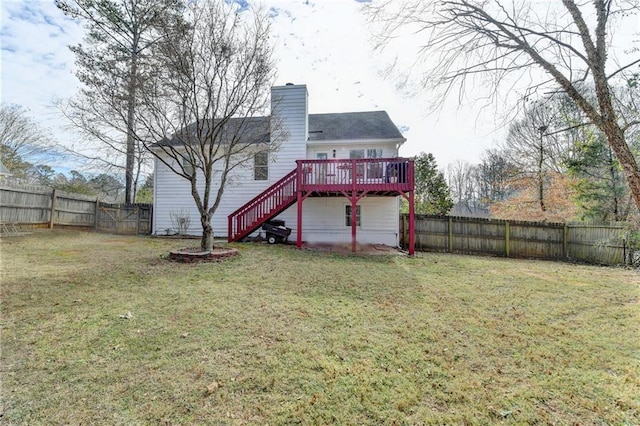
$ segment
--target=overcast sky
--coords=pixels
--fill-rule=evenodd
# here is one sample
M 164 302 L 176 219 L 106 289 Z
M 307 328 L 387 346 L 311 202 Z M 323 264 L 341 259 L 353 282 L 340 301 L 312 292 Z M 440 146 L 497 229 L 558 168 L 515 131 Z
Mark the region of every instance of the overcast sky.
M 265 0 L 264 4 L 270 9 L 273 22 L 274 42 L 278 60 L 277 85 L 289 82 L 308 85 L 310 113 L 386 110 L 408 140 L 400 151 L 403 156 L 415 155 L 422 151 L 433 153 L 441 169 L 457 159 L 477 163 L 480 153 L 502 137 L 503 131 L 492 132 L 496 125 L 492 119 L 471 109 L 450 108 L 437 114 L 427 115 L 428 93 L 407 99 L 396 87 L 396 81 L 382 76 L 395 55 L 411 55 L 415 53 L 414 39 L 405 42 L 406 51 L 373 52 L 371 42 L 371 30 L 361 9 L 363 0 Z M 64 17 L 51 0 L 27 1 L 2 0 L 2 18 L 2 102 L 20 104 L 29 109 L 33 117 L 51 130 L 57 139 L 65 143 L 78 143 L 71 134 L 62 130 L 62 121 L 52 104 L 58 99 L 72 97 L 77 90 L 78 82 L 74 75 L 74 57 L 67 46 L 82 41 L 83 29 L 77 22 Z

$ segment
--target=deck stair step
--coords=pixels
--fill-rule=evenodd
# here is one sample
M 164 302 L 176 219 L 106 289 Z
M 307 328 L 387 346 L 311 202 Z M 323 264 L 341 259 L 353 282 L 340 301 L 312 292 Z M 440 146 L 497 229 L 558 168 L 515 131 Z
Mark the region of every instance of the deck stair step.
M 231 242 L 239 241 L 248 236 L 266 222 L 281 213 L 297 201 L 297 193 L 298 173 L 296 168 L 288 174 L 234 212 L 228 216 L 228 241 Z

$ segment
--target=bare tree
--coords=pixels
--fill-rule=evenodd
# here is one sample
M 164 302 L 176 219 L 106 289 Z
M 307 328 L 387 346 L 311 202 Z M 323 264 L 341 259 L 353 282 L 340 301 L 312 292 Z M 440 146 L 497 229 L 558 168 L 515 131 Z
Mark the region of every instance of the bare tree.
M 462 215 L 468 215 L 476 213 L 478 205 L 477 200 L 477 191 L 475 175 L 476 175 L 475 167 L 467 162 L 458 160 L 453 163 L 448 164 L 446 171 L 447 182 L 454 205 L 455 214 Z
M 476 167 L 476 178 L 478 189 L 478 195 L 483 208 L 487 208 L 496 202 L 501 202 L 508 198 L 513 192 L 511 185 L 511 180 L 514 172 L 514 168 L 505 157 L 501 151 L 494 149 L 485 151 L 481 157 L 481 161 Z
M 145 160 L 144 151 L 137 138 L 136 110 L 139 106 L 139 92 L 144 90 L 145 83 L 153 69 L 148 54 L 152 46 L 160 40 L 158 28 L 172 23 L 179 24 L 182 10 L 182 0 L 56 0 L 57 7 L 68 16 L 85 21 L 87 32 L 83 44 L 70 47 L 76 56 L 77 76 L 84 86 L 76 98 L 58 105 L 73 127 L 80 130 L 83 136 L 99 143 L 98 149 L 91 144 L 72 150 L 85 158 L 112 168 L 125 169 L 125 199 L 128 204 L 134 202 L 136 186 L 141 167 Z
M 564 163 L 563 159 L 564 150 L 558 148 L 558 135 L 555 130 L 559 127 L 563 127 L 565 123 L 559 123 L 552 103 L 543 101 L 535 103 L 524 111 L 523 117 L 510 125 L 506 140 L 502 145 L 502 153 L 515 168 L 513 177 L 536 183 L 540 211 L 545 211 L 545 189 L 547 177 L 550 173 L 558 173 L 563 171 Z
M 19 105 L 11 104 L 1 104 L 0 109 L 0 160 L 10 172 L 22 177 L 33 164 L 44 161 L 49 162 L 56 153 L 53 140 L 41 126 L 32 118 L 28 115 L 28 111 Z
M 636 19 L 640 8 L 637 0 L 624 1 L 600 0 L 577 3 L 571 0 L 543 3 L 524 1 L 470 0 L 429 1 L 409 0 L 402 1 L 390 0 L 370 7 L 371 20 L 383 23 L 384 44 L 405 28 L 411 28 L 420 37 L 424 37 L 422 56 L 425 60 L 424 83 L 427 87 L 438 89 L 442 100 L 457 88 L 459 97 L 465 97 L 469 88 L 475 88 L 480 84 L 490 88 L 490 97 L 495 100 L 524 81 L 528 81 L 528 87 L 521 95 L 522 100 L 538 97 L 540 93 L 562 91 L 582 110 L 590 122 L 602 131 L 621 165 L 636 205 L 640 208 L 640 174 L 636 160 L 626 138 L 631 128 L 639 124 L 637 117 L 621 114 L 612 87 L 617 83 L 637 82 L 637 68 L 640 63 L 640 50 L 632 49 L 626 62 L 618 63 L 610 51 L 615 27 L 625 21 Z M 585 93 L 585 82 L 595 89 L 596 96 L 592 98 Z
M 150 138 L 159 142 L 147 146 L 160 162 L 190 183 L 191 194 L 199 212 L 202 229 L 201 249 L 210 251 L 213 246 L 212 217 L 220 203 L 233 171 L 252 159 L 256 153 L 276 148 L 274 117 L 258 117 L 269 109 L 269 89 L 274 76 L 274 67 L 269 39 L 269 22 L 265 11 L 248 8 L 240 10 L 237 4 L 212 0 L 190 3 L 186 14 L 189 25 L 183 27 L 177 36 L 167 37 L 155 47 L 156 60 L 161 65 L 150 81 L 154 89 L 144 92 L 144 110 L 140 111 L 140 121 L 145 123 Z
M 57 101 L 57 108 L 68 121 L 68 128 L 78 133 L 83 140 L 79 143 L 59 145 L 60 149 L 74 156 L 88 168 L 102 171 L 108 174 L 118 174 L 124 177 L 124 199 L 126 203 L 131 203 L 136 194 L 141 173 L 152 157 L 137 138 L 140 128 L 131 133 L 133 139 L 128 139 L 127 121 L 122 114 L 123 110 L 115 110 L 107 105 L 114 99 L 99 99 L 103 94 L 99 91 L 91 92 L 91 97 L 87 96 L 87 91 L 83 90 L 75 98 Z

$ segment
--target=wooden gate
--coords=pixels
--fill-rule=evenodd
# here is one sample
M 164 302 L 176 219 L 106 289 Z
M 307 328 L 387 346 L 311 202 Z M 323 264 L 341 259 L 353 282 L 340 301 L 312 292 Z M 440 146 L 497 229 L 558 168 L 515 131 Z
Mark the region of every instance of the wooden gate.
M 97 230 L 118 234 L 128 234 L 132 235 L 141 234 L 150 234 L 152 222 L 152 204 L 136 204 L 128 205 L 99 203 L 96 218 L 96 222 L 95 226 Z

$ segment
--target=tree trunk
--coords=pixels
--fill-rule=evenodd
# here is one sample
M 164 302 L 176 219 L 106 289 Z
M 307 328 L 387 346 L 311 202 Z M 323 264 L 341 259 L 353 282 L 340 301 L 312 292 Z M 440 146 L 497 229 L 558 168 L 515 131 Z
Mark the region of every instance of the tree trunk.
M 538 195 L 540 208 L 542 212 L 546 212 L 546 208 L 544 202 L 544 177 L 542 173 L 539 173 L 538 178 Z
M 539 203 L 542 213 L 546 210 L 544 202 L 544 173 L 542 169 L 542 159 L 540 159 L 538 166 L 537 180 L 538 182 L 538 195 Z
M 619 162 L 622 167 L 625 176 L 629 185 L 630 191 L 636 206 L 640 209 L 640 174 L 636 160 L 631 150 L 625 140 L 622 130 L 614 123 L 605 123 L 601 128 L 605 134 L 609 143 Z
M 211 217 L 207 214 L 205 215 L 201 215 L 201 221 L 203 232 L 202 230 L 201 245 L 201 251 L 209 251 L 213 250 L 213 237 L 214 239 L 213 229 L 211 225 Z
M 538 170 L 538 182 L 539 204 L 542 212 L 546 212 L 546 208 L 544 202 L 544 172 L 543 168 L 544 164 L 544 154 L 543 137 L 546 130 L 548 126 L 543 126 L 545 127 L 540 127 L 540 143 L 539 147 Z
M 135 152 L 134 123 L 136 99 L 137 60 L 137 42 L 134 42 L 132 49 L 128 92 L 127 109 L 127 128 L 126 151 L 125 178 L 125 203 L 132 204 L 135 202 L 134 197 L 134 174 L 133 172 L 135 160 Z
M 613 195 L 613 216 L 615 221 L 619 221 L 624 220 L 620 213 L 620 206 L 618 186 L 618 179 L 616 169 L 615 158 L 614 158 L 612 149 L 608 148 L 607 151 L 607 157 L 610 185 L 610 190 Z

